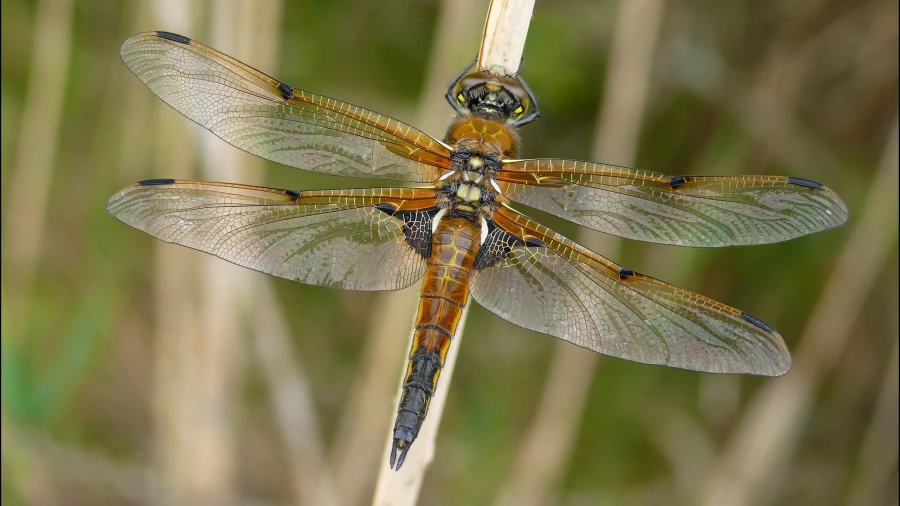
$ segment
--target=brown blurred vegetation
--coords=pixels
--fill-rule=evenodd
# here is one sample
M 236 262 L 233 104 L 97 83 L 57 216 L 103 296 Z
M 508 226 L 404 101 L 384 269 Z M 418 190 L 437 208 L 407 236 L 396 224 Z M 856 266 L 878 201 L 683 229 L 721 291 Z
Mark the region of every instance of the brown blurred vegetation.
M 124 184 L 152 177 L 190 177 L 294 188 L 349 187 L 368 183 L 316 176 L 255 159 L 224 144 L 166 107 L 136 80 L 118 59 L 118 45 L 134 32 L 159 29 L 182 33 L 219 48 L 295 86 L 347 100 L 405 120 L 439 136 L 450 115 L 440 90 L 475 54 L 487 4 L 473 1 L 253 2 L 146 0 L 119 3 L 96 0 L 3 0 L 2 15 L 2 309 L 2 499 L 5 504 L 368 504 L 394 408 L 395 381 L 405 358 L 406 331 L 381 331 L 407 328 L 415 306 L 391 295 L 343 292 L 292 284 L 153 240 L 106 215 L 105 200 Z M 574 368 L 583 387 L 567 387 L 557 342 L 472 308 L 437 443 L 436 457 L 422 488 L 421 505 L 502 503 L 525 485 L 534 504 L 584 505 L 697 504 L 871 505 L 898 504 L 898 300 L 897 223 L 898 5 L 891 0 L 664 1 L 655 28 L 628 25 L 618 2 L 538 1 L 526 46 L 523 75 L 539 98 L 543 118 L 523 130 L 524 155 L 595 159 L 674 174 L 771 173 L 815 179 L 840 192 L 852 214 L 845 227 L 773 246 L 694 250 L 626 242 L 597 248 L 620 263 L 747 310 L 779 330 L 794 352 L 795 369 L 780 379 L 708 375 L 607 359 Z M 635 108 L 609 120 L 615 87 L 644 89 Z M 535 212 L 561 232 L 597 245 L 598 235 Z M 652 59 L 623 82 L 614 72 L 642 54 Z M 541 436 L 541 419 L 568 435 Z M 555 419 L 544 411 L 562 405 L 573 414 Z M 611 141 L 619 124 L 636 138 Z M 657 38 L 643 54 L 636 36 Z

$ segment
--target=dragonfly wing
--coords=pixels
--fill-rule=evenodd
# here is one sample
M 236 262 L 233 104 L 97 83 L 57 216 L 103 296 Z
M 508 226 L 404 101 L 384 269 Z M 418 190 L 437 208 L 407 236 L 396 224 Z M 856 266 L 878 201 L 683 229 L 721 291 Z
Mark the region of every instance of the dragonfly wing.
M 707 298 L 624 268 L 511 210 L 503 208 L 494 215 L 495 227 L 484 244 L 488 251 L 494 251 L 493 261 L 482 261 L 472 281 L 471 294 L 476 301 L 497 315 L 519 326 L 552 335 L 582 347 L 607 355 L 645 363 L 718 373 L 746 373 L 774 376 L 784 374 L 790 368 L 790 354 L 780 335 L 765 323 L 743 312 Z
M 509 198 L 590 228 L 624 238 L 674 245 L 700 247 L 765 244 L 783 241 L 843 224 L 848 216 L 847 207 L 832 190 L 812 181 L 780 176 L 674 176 L 603 164 L 549 159 L 507 161 L 496 178 L 506 185 L 504 192 Z
M 295 168 L 331 175 L 401 180 L 415 182 L 433 182 L 450 166 L 450 152 L 443 144 L 424 133 L 400 121 L 354 105 L 293 88 L 235 59 L 188 38 L 164 32 L 148 32 L 133 36 L 123 43 L 120 54 L 127 67 L 158 96 L 170 106 L 232 145 L 257 156 Z
M 111 197 L 107 207 L 112 215 L 127 224 L 162 240 L 206 252 L 241 266 L 303 283 L 354 290 L 394 290 L 410 286 L 424 274 L 425 254 L 410 235 L 411 230 L 430 230 L 430 209 L 434 203 L 434 191 L 425 189 L 389 188 L 300 192 L 234 184 L 176 180 L 149 180 L 126 187 Z

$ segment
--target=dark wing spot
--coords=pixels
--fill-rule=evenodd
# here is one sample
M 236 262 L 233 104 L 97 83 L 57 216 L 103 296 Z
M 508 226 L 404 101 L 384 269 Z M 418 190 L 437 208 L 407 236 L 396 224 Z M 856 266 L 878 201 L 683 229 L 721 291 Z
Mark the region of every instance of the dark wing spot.
M 534 238 L 527 238 L 524 242 L 524 244 L 528 247 L 546 247 L 546 244 L 542 241 L 538 239 Z
M 168 32 L 162 31 L 157 31 L 156 35 L 162 38 L 169 40 L 186 45 L 190 45 L 190 39 L 186 37 L 176 34 Z
M 281 92 L 284 99 L 287 100 L 293 98 L 293 94 L 294 88 L 284 83 L 280 83 L 278 87 L 279 91 Z
M 819 189 L 823 187 L 823 185 L 817 182 L 811 180 L 800 178 L 792 177 L 788 177 L 788 183 L 796 185 L 806 187 L 814 189 Z
M 490 231 L 484 243 L 479 250 L 474 260 L 473 267 L 477 270 L 483 270 L 493 266 L 505 260 L 509 255 L 512 248 L 516 246 L 521 246 L 525 244 L 521 239 L 493 225 L 492 221 L 488 222 Z
M 676 189 L 687 182 L 685 176 L 671 176 L 670 181 L 668 184 L 672 190 Z
M 296 190 L 284 190 L 284 193 L 289 196 L 295 199 L 297 199 L 301 198 L 301 192 Z
M 745 312 L 741 312 L 741 317 L 745 320 L 767 332 L 772 333 L 776 332 L 773 328 L 761 320 Z
M 619 271 L 618 274 L 620 278 L 620 280 L 623 280 L 629 277 L 631 277 L 635 276 L 635 272 L 633 270 L 622 267 Z
M 391 216 L 395 215 L 396 208 L 393 204 L 387 203 L 380 203 L 373 206 L 377 209 Z
M 139 181 L 137 184 L 141 186 L 146 186 L 167 185 L 174 184 L 176 180 L 169 178 L 162 178 L 158 179 L 151 179 Z

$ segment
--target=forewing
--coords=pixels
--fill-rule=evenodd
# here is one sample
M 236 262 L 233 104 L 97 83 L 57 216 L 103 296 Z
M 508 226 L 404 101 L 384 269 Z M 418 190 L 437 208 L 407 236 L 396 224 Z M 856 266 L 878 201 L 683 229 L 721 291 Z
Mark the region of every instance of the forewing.
M 608 165 L 568 160 L 532 159 L 505 162 L 497 177 L 509 198 L 590 228 L 621 237 L 665 244 L 700 247 L 765 244 L 783 241 L 843 224 L 848 215 L 846 206 L 832 190 L 813 181 L 780 176 L 675 176 Z
M 112 215 L 127 224 L 162 240 L 196 249 L 248 268 L 303 283 L 355 290 L 393 290 L 410 286 L 423 275 L 426 264 L 422 254 L 408 244 L 405 233 L 411 226 L 402 217 L 429 215 L 419 210 L 430 208 L 434 202 L 432 189 L 384 188 L 299 192 L 233 184 L 174 180 L 150 180 L 128 186 L 111 197 L 106 207 Z
M 402 180 L 416 182 L 431 182 L 437 179 L 449 165 L 449 151 L 443 144 L 417 129 L 389 117 L 343 102 L 290 87 L 232 58 L 193 40 L 165 32 L 148 32 L 133 36 L 123 43 L 120 52 L 125 65 L 159 97 L 173 108 L 236 147 L 263 158 L 296 168 L 331 175 Z
M 603 354 L 640 362 L 716 373 L 748 373 L 773 376 L 784 374 L 790 368 L 790 355 L 780 335 L 763 322 L 745 313 L 707 298 L 626 269 L 510 210 L 502 209 L 493 217 L 499 228 L 521 240 L 511 242 L 505 259 L 475 273 L 470 291 L 475 300 L 499 316 L 517 325 L 554 336 Z

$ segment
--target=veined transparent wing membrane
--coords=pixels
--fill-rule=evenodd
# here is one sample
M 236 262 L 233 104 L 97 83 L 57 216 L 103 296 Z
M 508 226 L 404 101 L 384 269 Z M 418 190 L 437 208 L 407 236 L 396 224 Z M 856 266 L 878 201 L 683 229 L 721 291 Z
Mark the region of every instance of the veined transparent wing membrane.
M 381 188 L 300 192 L 234 184 L 176 180 L 146 180 L 124 188 L 110 198 L 107 207 L 112 215 L 127 224 L 162 240 L 206 252 L 241 266 L 303 283 L 355 290 L 394 290 L 410 286 L 424 274 L 425 259 L 405 242 L 404 222 L 375 206 L 404 210 L 427 209 L 434 205 L 434 191 L 427 189 L 397 188 Z
M 333 175 L 427 182 L 436 181 L 449 165 L 450 150 L 440 142 L 405 123 L 360 107 L 290 87 L 216 50 L 182 36 L 161 32 L 148 32 L 133 36 L 123 43 L 120 52 L 125 65 L 158 96 L 170 106 L 232 145 L 257 156 L 295 168 Z
M 494 222 L 502 230 L 527 242 L 511 248 L 505 260 L 477 272 L 472 280 L 471 293 L 474 299 L 497 315 L 519 326 L 549 334 L 600 353 L 640 362 L 717 373 L 748 373 L 773 376 L 784 374 L 790 368 L 790 354 L 780 335 L 763 322 L 745 313 L 702 296 L 626 269 L 507 208 L 503 208 L 494 215 Z
M 786 240 L 840 225 L 847 220 L 847 207 L 832 190 L 813 181 L 780 176 L 675 176 L 597 163 L 551 159 L 505 161 L 497 176 L 508 198 L 550 213 L 584 226 L 620 237 L 673 245 L 700 247 L 765 244 Z

